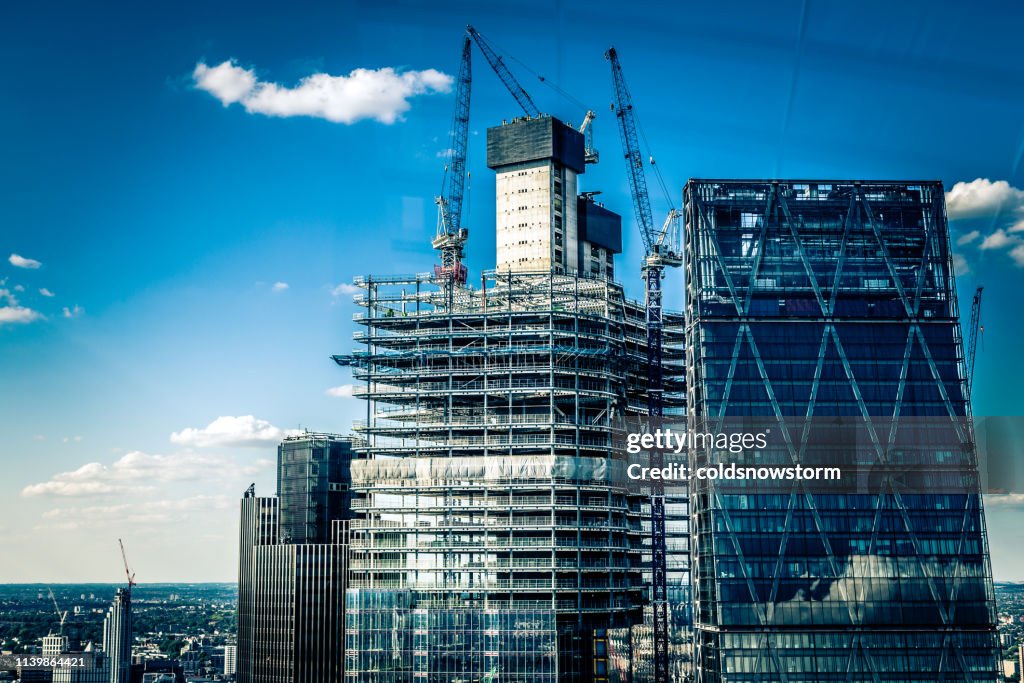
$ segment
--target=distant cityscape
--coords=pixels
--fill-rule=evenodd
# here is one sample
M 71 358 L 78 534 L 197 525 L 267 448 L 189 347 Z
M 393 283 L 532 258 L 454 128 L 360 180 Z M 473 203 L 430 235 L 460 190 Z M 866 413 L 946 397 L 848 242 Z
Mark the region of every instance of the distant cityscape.
M 112 613 L 124 618 L 117 601 L 123 599 L 124 586 L 105 584 L 66 584 L 52 585 L 0 585 L 0 654 L 9 665 L 17 655 L 70 660 L 84 654 L 84 666 L 9 666 L 0 671 L 0 680 L 20 680 L 33 683 L 175 683 L 234 680 L 237 619 L 237 584 L 151 584 L 133 587 L 127 640 L 123 651 L 131 658 L 117 675 L 112 674 L 111 655 L 119 640 Z
M 131 683 L 210 683 L 236 680 L 235 671 L 238 585 L 234 583 L 205 583 L 201 584 L 143 584 L 134 588 Z M 110 584 L 62 584 L 51 586 L 32 584 L 0 584 L 0 656 L 43 655 L 44 639 L 59 632 L 59 621 L 48 593 L 52 589 L 58 604 L 68 612 L 63 631 L 69 642 L 68 652 L 102 649 L 103 621 L 119 586 Z M 1004 681 L 1020 681 L 1024 636 L 1024 583 L 995 583 L 999 614 L 999 636 L 1002 653 Z M 0 669 L 0 681 L 34 681 L 60 680 L 52 671 L 10 669 Z

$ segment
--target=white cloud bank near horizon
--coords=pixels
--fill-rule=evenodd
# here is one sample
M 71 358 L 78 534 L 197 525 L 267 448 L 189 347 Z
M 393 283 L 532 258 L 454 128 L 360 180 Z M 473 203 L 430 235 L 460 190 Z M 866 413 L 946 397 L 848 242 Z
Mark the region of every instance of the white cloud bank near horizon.
M 451 76 L 434 69 L 401 71 L 388 67 L 377 69 L 358 68 L 345 75 L 333 76 L 326 73 L 316 73 L 302 79 L 293 88 L 259 80 L 254 70 L 241 67 L 232 59 L 213 66 L 199 61 L 192 74 L 195 87 L 212 95 L 226 107 L 238 103 L 249 113 L 278 117 L 304 116 L 324 119 L 336 123 L 349 124 L 368 119 L 389 125 L 401 120 L 403 114 L 411 108 L 410 98 L 421 95 L 450 92 L 453 81 Z
M 300 434 L 301 430 L 283 430 L 264 420 L 256 418 L 252 415 L 241 416 L 220 416 L 203 428 L 187 428 L 171 434 L 170 441 L 180 446 L 204 448 L 214 446 L 239 447 L 261 446 L 278 442 L 286 436 Z
M 269 459 L 259 459 L 244 465 L 234 459 L 223 456 L 185 452 L 166 455 L 150 454 L 140 451 L 133 451 L 124 455 L 109 465 L 96 461 L 87 463 L 74 470 L 57 473 L 45 481 L 25 486 L 21 492 L 22 497 L 49 497 L 68 498 L 101 496 L 113 494 L 123 497 L 127 493 L 142 493 L 151 492 L 170 482 L 217 480 L 232 476 L 254 474 L 269 465 Z

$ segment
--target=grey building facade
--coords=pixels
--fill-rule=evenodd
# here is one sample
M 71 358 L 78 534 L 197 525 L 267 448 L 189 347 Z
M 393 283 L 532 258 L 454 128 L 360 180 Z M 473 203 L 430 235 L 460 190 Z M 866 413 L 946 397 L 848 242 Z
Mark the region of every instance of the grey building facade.
M 773 419 L 784 433 L 786 419 L 853 420 L 871 436 L 856 449 L 888 466 L 915 463 L 934 470 L 953 462 L 961 482 L 956 489 L 901 487 L 896 478 L 880 477 L 864 491 L 821 492 L 797 483 L 787 489 L 726 491 L 716 484 L 700 484 L 692 491 L 697 677 L 702 682 L 947 681 L 996 681 L 995 605 L 975 453 L 969 426 L 960 431 L 970 414 L 942 184 L 934 182 L 724 181 L 690 180 L 685 189 L 687 376 L 690 429 L 700 430 L 730 420 Z M 923 420 L 948 432 L 950 438 L 900 440 Z M 781 457 L 806 458 L 798 432 Z

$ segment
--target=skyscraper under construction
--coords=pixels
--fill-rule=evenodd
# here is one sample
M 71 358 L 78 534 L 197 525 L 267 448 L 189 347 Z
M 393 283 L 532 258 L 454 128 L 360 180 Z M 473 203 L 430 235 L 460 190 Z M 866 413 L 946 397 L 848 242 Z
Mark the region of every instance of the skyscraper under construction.
M 619 217 L 577 191 L 577 176 L 584 171 L 583 136 L 554 117 L 522 118 L 488 131 L 488 165 L 497 171 L 497 269 L 482 273 L 479 287 L 457 286 L 437 275 L 357 278 L 361 352 L 336 358 L 367 384 L 355 393 L 367 401 L 366 418 L 355 426 L 366 440 L 352 466 L 353 502 L 363 517 L 352 522 L 346 613 L 345 676 L 350 681 L 609 681 L 608 631 L 640 624 L 648 590 L 643 577 L 643 496 L 622 486 L 621 416 L 643 412 L 646 345 L 643 304 L 628 300 L 614 280 L 614 254 L 622 250 Z M 667 403 L 680 405 L 683 354 L 680 316 L 666 317 Z

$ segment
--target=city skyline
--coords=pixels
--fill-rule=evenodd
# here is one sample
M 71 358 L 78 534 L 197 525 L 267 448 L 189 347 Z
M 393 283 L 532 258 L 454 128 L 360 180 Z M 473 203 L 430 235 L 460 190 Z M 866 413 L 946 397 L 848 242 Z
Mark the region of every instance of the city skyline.
M 614 42 L 630 72 L 636 102 L 677 206 L 687 177 L 845 177 L 942 179 L 948 192 L 962 316 L 976 285 L 985 284 L 985 347 L 977 356 L 976 415 L 1024 414 L 1022 366 L 1011 353 L 1024 325 L 1013 313 L 1023 259 L 1024 175 L 1020 121 L 1024 72 L 1010 33 L 1022 10 L 990 6 L 1008 18 L 991 25 L 957 5 L 863 6 L 855 11 L 790 2 L 773 11 L 743 3 L 739 28 L 728 11 L 705 7 L 653 22 L 646 6 L 597 5 L 581 16 L 564 10 L 541 30 L 520 11 L 402 5 L 400 14 L 366 5 L 238 18 L 238 10 L 201 8 L 184 18 L 164 9 L 67 8 L 53 23 L 34 7 L 6 7 L 4 55 L 26 66 L 1 78 L 16 100 L 0 114 L 4 129 L 14 133 L 0 197 L 0 369 L 0 461 L 9 473 L 0 485 L 0 534 L 19 551 L 0 558 L 0 581 L 116 581 L 121 571 L 116 539 L 125 536 L 141 581 L 233 580 L 236 557 L 224 542 L 237 536 L 237 497 L 253 481 L 260 495 L 274 492 L 274 450 L 282 437 L 301 427 L 346 434 L 360 411 L 348 372 L 335 368 L 328 355 L 351 348 L 352 277 L 368 273 L 422 273 L 433 265 L 434 195 L 440 189 L 452 100 L 443 76 L 455 74 L 462 26 L 470 20 L 499 45 L 599 112 L 594 131 L 603 160 L 580 183 L 624 217 L 624 249 L 615 274 L 634 298 L 641 298 L 638 240 L 608 101 L 612 92 L 603 50 Z M 519 111 L 484 64 L 477 64 L 471 123 L 468 267 L 471 281 L 494 263 L 493 176 L 484 165 L 483 132 Z M 368 68 L 388 84 L 390 97 L 362 109 L 318 110 L 297 97 L 256 97 L 267 82 L 290 88 L 312 74 L 342 75 Z M 988 515 L 996 580 L 1024 580 L 1024 534 L 1017 523 L 1024 503 L 1013 497 L 989 500 Z M 555 94 L 516 62 L 510 64 L 546 111 L 578 123 L 584 108 Z M 875 33 L 871 13 L 883 9 L 898 31 Z M 667 280 L 668 306 L 682 305 L 681 276 Z M 698 72 L 696 88 L 681 88 L 673 73 Z M 844 39 L 860 30 L 873 38 L 868 47 Z M 71 567 L 58 558 L 70 551 L 83 559 Z

